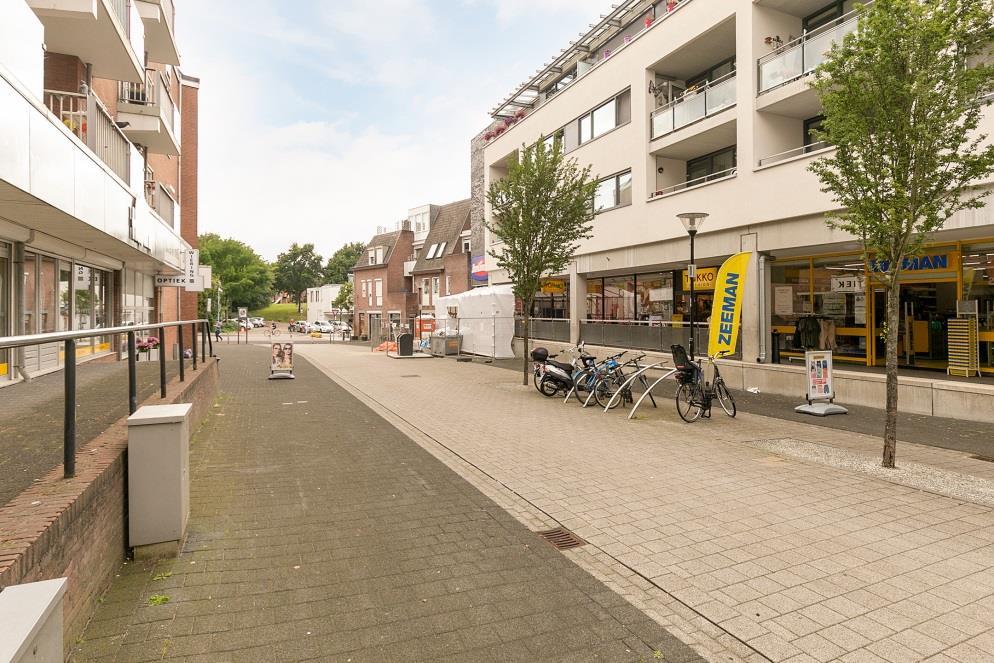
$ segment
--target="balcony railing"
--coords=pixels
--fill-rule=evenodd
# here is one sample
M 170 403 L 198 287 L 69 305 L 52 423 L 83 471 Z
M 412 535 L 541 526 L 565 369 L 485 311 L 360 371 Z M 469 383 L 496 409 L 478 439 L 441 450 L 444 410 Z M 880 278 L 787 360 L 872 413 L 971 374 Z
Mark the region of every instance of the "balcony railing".
M 45 104 L 54 115 L 116 174 L 126 183 L 130 183 L 130 156 L 131 144 L 114 122 L 101 102 L 92 93 L 83 94 L 51 90 L 45 90 Z
M 846 35 L 855 31 L 858 26 L 857 9 L 828 24 L 806 34 L 758 60 L 758 73 L 759 95 L 791 82 L 811 73 L 824 61 L 833 44 L 841 42 Z
M 759 159 L 758 166 L 765 166 L 784 161 L 813 152 L 829 147 L 831 145 L 823 141 L 819 141 L 813 143 Z
M 651 138 L 655 139 L 673 132 L 681 128 L 736 105 L 735 81 L 736 76 L 734 71 L 712 81 L 709 81 L 699 88 L 685 92 L 681 97 L 661 107 L 651 114 Z
M 734 176 L 737 174 L 737 167 L 727 169 L 717 172 L 658 190 L 650 196 L 650 200 L 683 190 L 691 188 L 705 184 L 709 182 Z
M 172 131 L 175 127 L 175 105 L 169 93 L 167 85 L 160 71 L 153 69 L 146 69 L 144 83 L 119 82 L 119 102 L 124 103 L 151 107 L 160 106 L 160 117 Z

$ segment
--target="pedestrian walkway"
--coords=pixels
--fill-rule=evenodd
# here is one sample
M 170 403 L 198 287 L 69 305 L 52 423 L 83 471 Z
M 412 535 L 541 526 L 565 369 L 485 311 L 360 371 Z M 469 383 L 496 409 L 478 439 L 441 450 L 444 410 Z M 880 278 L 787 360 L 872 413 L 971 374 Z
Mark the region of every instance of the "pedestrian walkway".
M 63 461 L 64 374 L 59 371 L 0 389 L 0 505 L 6 503 Z M 119 419 L 128 415 L 128 364 L 112 356 L 79 364 L 77 368 L 77 440 L 80 449 Z M 142 361 L 137 364 L 139 402 L 149 397 L 159 389 L 159 362 Z M 175 361 L 167 363 L 167 379 L 171 379 L 179 371 Z
M 191 514 L 187 539 L 179 558 L 152 563 L 129 563 L 123 568 L 76 649 L 76 660 L 129 663 L 156 660 L 201 662 L 359 661 L 698 661 L 699 657 L 666 630 L 568 559 L 410 439 L 303 360 L 297 360 L 296 381 L 267 381 L 269 353 L 265 347 L 220 346 L 222 383 L 220 401 L 194 439 L 191 454 Z
M 520 520 L 547 526 L 562 523 L 590 543 L 569 555 L 712 660 L 730 660 L 729 656 L 796 663 L 826 662 L 994 661 L 994 509 L 963 498 L 944 496 L 856 470 L 786 453 L 812 445 L 880 456 L 880 438 L 746 413 L 732 420 L 722 415 L 690 425 L 681 422 L 668 399 L 630 423 L 620 411 L 604 413 L 540 396 L 532 386 L 520 386 L 520 375 L 472 363 L 393 361 L 351 348 L 314 346 L 300 349 L 330 375 L 435 452 L 492 498 L 507 503 Z M 984 482 L 985 463 L 958 452 L 902 443 L 898 449 L 899 464 L 912 459 L 969 469 L 965 481 Z

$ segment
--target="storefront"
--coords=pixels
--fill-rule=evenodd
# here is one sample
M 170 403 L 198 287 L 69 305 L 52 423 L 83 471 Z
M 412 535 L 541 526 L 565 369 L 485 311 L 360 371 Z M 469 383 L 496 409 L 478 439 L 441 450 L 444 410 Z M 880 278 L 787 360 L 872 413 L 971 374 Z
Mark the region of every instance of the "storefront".
M 873 366 L 883 365 L 885 361 L 884 326 L 886 310 L 886 291 L 873 275 L 888 266 L 872 261 L 866 265 L 861 254 L 850 253 L 776 259 L 771 266 L 771 327 L 780 333 L 781 355 L 799 358 L 806 349 L 833 350 L 837 360 Z M 994 373 L 994 242 L 964 242 L 929 246 L 920 255 L 906 258 L 900 274 L 899 362 L 901 366 L 945 370 L 950 359 L 947 341 L 949 320 L 957 316 L 957 302 L 975 302 L 977 307 L 982 371 Z
M 113 278 L 110 272 L 64 258 L 30 249 L 24 250 L 22 267 L 18 275 L 14 259 L 14 246 L 0 241 L 0 335 L 34 334 L 108 327 L 113 314 L 112 304 Z M 30 375 L 49 371 L 63 365 L 65 360 L 62 344 L 53 343 L 28 347 L 23 350 L 23 370 Z M 90 356 L 111 351 L 110 339 L 102 336 L 77 341 L 77 357 Z M 12 351 L 0 351 L 0 381 L 12 380 L 18 377 L 12 367 L 15 356 Z M 22 316 L 23 330 L 14 328 L 16 315 Z M 15 286 L 15 280 L 20 277 L 20 293 Z

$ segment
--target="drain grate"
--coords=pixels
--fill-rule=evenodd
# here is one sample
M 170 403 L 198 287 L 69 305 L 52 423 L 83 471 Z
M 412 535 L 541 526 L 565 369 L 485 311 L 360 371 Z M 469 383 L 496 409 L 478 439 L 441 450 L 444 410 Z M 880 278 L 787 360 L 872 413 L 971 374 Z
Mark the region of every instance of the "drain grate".
M 400 375 L 401 378 L 419 378 L 420 376 L 421 375 L 414 374 L 410 374 L 408 375 Z
M 558 550 L 565 550 L 585 545 L 586 542 L 581 539 L 574 533 L 563 527 L 559 527 L 554 529 L 537 533 Z
M 994 463 L 994 458 L 980 455 L 972 455 L 971 458 L 974 459 L 986 462 L 989 462 Z

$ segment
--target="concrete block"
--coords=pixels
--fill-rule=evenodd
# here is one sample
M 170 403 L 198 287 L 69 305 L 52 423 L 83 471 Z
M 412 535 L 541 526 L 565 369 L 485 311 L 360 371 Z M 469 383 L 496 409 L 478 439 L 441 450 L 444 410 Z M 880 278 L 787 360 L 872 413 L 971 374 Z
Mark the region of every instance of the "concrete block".
M 994 386 L 974 383 L 962 382 L 941 381 L 933 384 L 933 396 L 935 412 L 945 417 L 976 421 L 994 422 Z M 994 441 L 992 441 L 992 450 L 994 450 Z
M 0 661 L 12 663 L 60 663 L 64 660 L 63 649 L 63 600 L 66 589 L 67 578 L 9 586 L 0 593 Z

